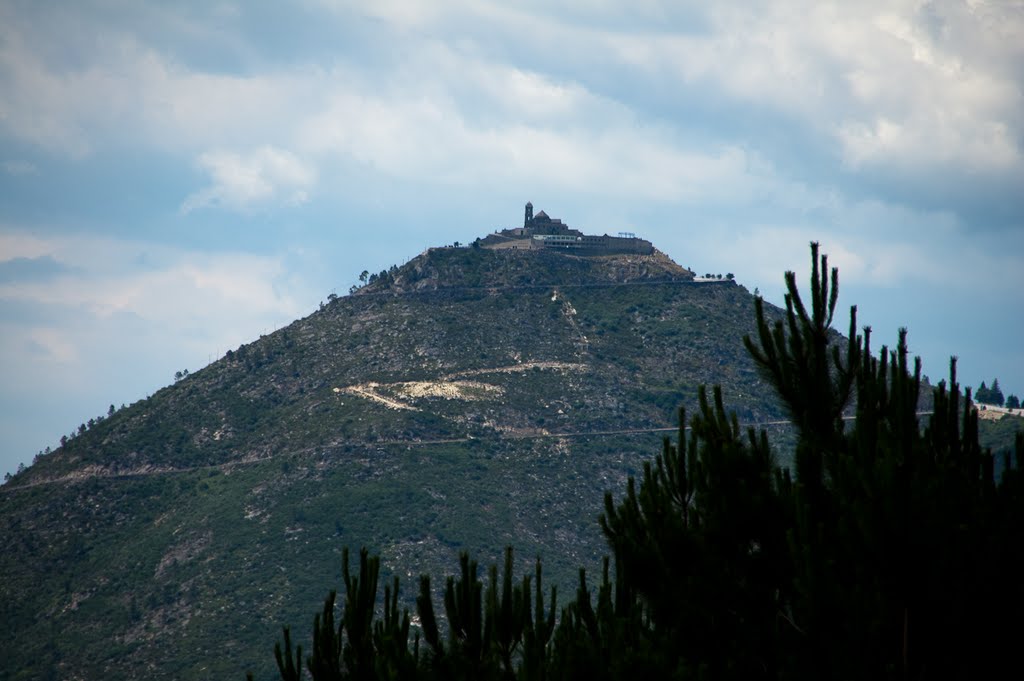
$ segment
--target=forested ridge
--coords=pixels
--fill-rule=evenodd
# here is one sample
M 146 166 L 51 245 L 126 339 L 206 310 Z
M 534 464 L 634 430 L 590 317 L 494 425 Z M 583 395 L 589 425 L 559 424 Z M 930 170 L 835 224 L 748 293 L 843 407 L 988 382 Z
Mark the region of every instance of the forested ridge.
M 838 274 L 812 244 L 809 306 L 800 295 L 794 273 L 788 273 L 785 317 L 773 323 L 756 299 L 757 334 L 743 339 L 747 350 L 795 423 L 797 434 L 793 466 L 781 467 L 767 432 L 742 431 L 735 414 L 727 414 L 721 388 L 699 390 L 699 406 L 688 421 L 681 411 L 679 433 L 617 499 L 608 491 L 599 524 L 611 553 L 596 584 L 581 568 L 578 589 L 562 606 L 556 590 L 545 591 L 540 559 L 532 574 L 515 579 L 510 548 L 502 572 L 492 566 L 484 583 L 476 563 L 463 553 L 458 575 L 445 580 L 442 620 L 429 575 L 420 577 L 415 616 L 398 608 L 399 579 L 386 584 L 380 609 L 379 560 L 362 550 L 356 576 L 344 552 L 342 605 L 331 591 L 304 647 L 288 628 L 274 651 L 281 679 L 461 678 L 466 679 L 613 679 L 622 678 L 743 679 L 1016 678 L 1016 653 L 1022 632 L 1024 548 L 1024 434 L 1017 433 L 1015 455 L 997 463 L 978 443 L 978 422 L 969 391 L 961 395 L 953 359 L 949 379 L 934 389 L 932 415 L 920 418 L 921 361 L 910 362 L 904 329 L 894 347 L 872 351 L 870 328 L 858 333 L 855 308 L 850 309 L 849 342 L 839 343 L 830 331 L 838 302 Z

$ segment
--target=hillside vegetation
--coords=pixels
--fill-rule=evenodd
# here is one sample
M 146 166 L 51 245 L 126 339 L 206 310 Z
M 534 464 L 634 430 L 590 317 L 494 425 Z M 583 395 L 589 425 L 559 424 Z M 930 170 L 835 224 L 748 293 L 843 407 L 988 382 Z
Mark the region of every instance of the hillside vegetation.
M 368 546 L 381 556 L 381 580 L 446 574 L 466 550 L 485 564 L 500 561 L 506 545 L 516 546 L 517 572 L 531 571 L 537 555 L 544 559 L 545 582 L 571 593 L 581 565 L 596 570 L 607 548 L 597 523 L 605 489 L 621 493 L 675 425 L 678 406 L 695 413 L 700 384 L 719 384 L 742 422 L 782 422 L 788 417 L 741 343 L 742 336 L 756 333 L 753 296 L 732 282 L 700 283 L 662 255 L 579 258 L 552 253 L 510 253 L 468 248 L 431 250 L 275 333 L 244 345 L 210 365 L 91 426 L 0 488 L 0 618 L 8 644 L 0 678 L 239 678 L 250 668 L 262 679 L 275 671 L 266 649 L 285 623 L 304 622 L 320 605 L 326 585 L 340 585 L 342 548 Z M 774 442 L 796 443 L 792 428 L 767 426 Z M 416 593 L 402 593 L 410 608 Z M 770 320 L 781 312 L 766 306 Z
M 338 583 L 342 546 L 370 546 L 381 554 L 384 575 L 439 573 L 469 549 L 483 561 L 498 560 L 507 544 L 516 544 L 522 567 L 543 554 L 550 581 L 571 589 L 579 565 L 599 565 L 605 549 L 595 522 L 604 490 L 620 488 L 674 425 L 679 405 L 695 406 L 697 385 L 715 380 L 730 388 L 744 420 L 778 420 L 782 415 L 737 339 L 752 330 L 750 293 L 732 283 L 692 284 L 688 273 L 662 255 L 579 258 L 549 253 L 509 253 L 468 248 L 431 250 L 353 294 L 335 299 L 307 317 L 228 353 L 223 358 L 95 424 L 0 487 L 0 561 L 4 575 L 0 615 L 13 646 L 3 665 L 3 678 L 194 678 L 242 676 L 284 622 L 300 620 L 321 600 L 323 584 Z

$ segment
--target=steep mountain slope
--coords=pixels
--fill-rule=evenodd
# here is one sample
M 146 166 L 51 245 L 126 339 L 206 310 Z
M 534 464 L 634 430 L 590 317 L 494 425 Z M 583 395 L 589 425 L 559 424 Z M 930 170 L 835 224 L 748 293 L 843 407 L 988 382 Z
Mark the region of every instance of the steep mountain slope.
M 448 248 L 431 250 L 279 331 L 243 346 L 203 369 L 102 421 L 14 478 L 0 493 L 0 617 L 9 643 L 0 678 L 239 678 L 250 667 L 266 678 L 274 664 L 268 650 L 283 623 L 303 623 L 319 606 L 326 588 L 339 584 L 341 546 L 369 546 L 412 595 L 411 577 L 452 572 L 459 550 L 469 550 L 486 565 L 511 543 L 524 566 L 540 554 L 548 575 L 569 589 L 578 566 L 596 569 L 604 550 L 596 522 L 604 489 L 622 490 L 625 478 L 656 452 L 680 405 L 693 406 L 700 383 L 719 383 L 742 421 L 761 422 L 782 418 L 742 347 L 741 336 L 753 331 L 752 295 L 732 282 L 700 283 L 662 254 L 579 257 L 557 253 Z

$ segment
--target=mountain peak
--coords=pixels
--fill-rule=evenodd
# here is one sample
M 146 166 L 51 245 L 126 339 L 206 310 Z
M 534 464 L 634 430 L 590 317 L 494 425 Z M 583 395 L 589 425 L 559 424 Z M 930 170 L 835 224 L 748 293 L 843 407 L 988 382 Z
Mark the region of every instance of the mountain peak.
M 640 281 L 686 281 L 694 279 L 693 273 L 677 264 L 647 241 L 630 232 L 620 232 L 616 235 L 589 235 L 547 215 L 543 210 L 534 215 L 532 203 L 526 203 L 523 226 L 498 230 L 470 243 L 431 248 L 401 267 L 394 267 L 370 278 L 370 284 L 358 290 L 359 294 L 449 289 L 602 285 Z
M 589 235 L 570 227 L 561 220 L 552 218 L 543 210 L 534 215 L 532 203 L 526 202 L 522 227 L 501 229 L 474 242 L 475 246 L 497 250 L 507 250 L 534 251 L 541 250 L 554 251 L 582 256 L 596 256 L 618 254 L 650 255 L 655 251 L 651 242 L 637 237 L 633 232 L 620 231 L 615 237 L 606 233 L 602 235 Z

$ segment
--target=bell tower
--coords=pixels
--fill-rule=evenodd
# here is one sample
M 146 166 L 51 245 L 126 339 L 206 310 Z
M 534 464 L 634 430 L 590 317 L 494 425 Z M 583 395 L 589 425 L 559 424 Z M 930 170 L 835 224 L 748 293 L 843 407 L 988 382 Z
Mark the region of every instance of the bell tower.
M 525 207 L 524 228 L 529 228 L 533 220 L 533 206 L 531 202 L 527 202 Z

